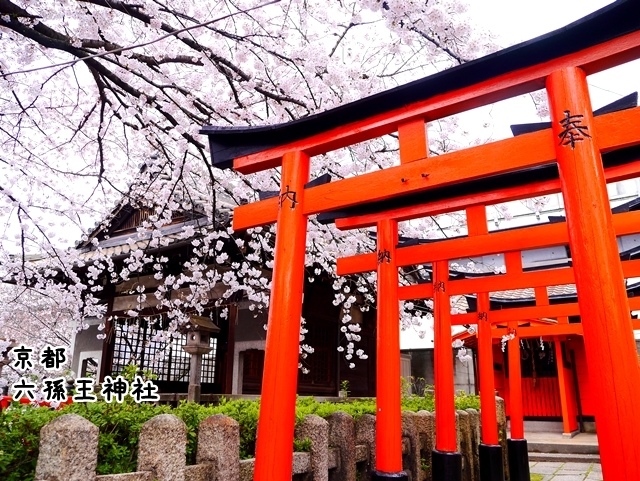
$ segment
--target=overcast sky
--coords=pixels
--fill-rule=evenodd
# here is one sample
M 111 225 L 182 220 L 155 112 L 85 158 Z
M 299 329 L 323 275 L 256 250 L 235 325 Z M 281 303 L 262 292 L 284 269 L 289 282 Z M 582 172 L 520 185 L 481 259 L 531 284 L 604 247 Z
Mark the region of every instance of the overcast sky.
M 567 25 L 613 2 L 605 0 L 538 0 L 534 1 L 516 0 L 467 0 L 469 7 L 469 13 L 473 23 L 490 32 L 496 37 L 496 42 L 504 48 L 539 36 Z M 540 121 L 530 97 L 508 100 L 461 116 L 461 124 L 465 130 L 472 133 L 470 142 L 486 142 L 511 137 L 510 124 L 536 122 Z M 588 80 L 594 110 L 633 92 L 640 90 L 640 60 L 613 69 L 590 76 Z M 489 128 L 479 128 L 484 124 L 490 124 Z
M 468 0 L 470 13 L 474 22 L 496 35 L 498 43 L 505 47 L 531 39 L 562 27 L 614 2 L 610 0 L 538 0 L 534 1 L 516 0 Z M 640 89 L 640 62 L 637 61 L 622 67 L 618 67 L 615 72 L 603 72 L 589 78 L 589 83 L 592 88 L 593 103 L 596 108 Z
M 477 23 L 484 26 L 503 39 L 506 46 L 527 40 L 564 26 L 614 2 L 605 0 L 538 0 L 534 1 L 524 0 L 467 0 L 469 5 L 469 11 Z

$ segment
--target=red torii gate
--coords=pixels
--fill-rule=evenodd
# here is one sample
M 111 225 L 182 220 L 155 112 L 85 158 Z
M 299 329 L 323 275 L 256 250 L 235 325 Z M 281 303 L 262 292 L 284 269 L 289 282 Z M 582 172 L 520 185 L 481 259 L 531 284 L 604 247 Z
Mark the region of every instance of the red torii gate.
M 307 216 L 401 197 L 409 205 L 419 203 L 409 195 L 557 162 L 567 211 L 570 244 L 574 258 L 576 282 L 591 373 L 607 394 L 608 405 L 601 403 L 597 416 L 603 472 L 607 480 L 640 480 L 640 446 L 631 441 L 640 429 L 640 422 L 635 415 L 634 385 L 640 385 L 640 378 L 627 301 L 608 202 L 600 154 L 640 144 L 639 108 L 593 118 L 585 75 L 640 57 L 640 4 L 623 0 L 601 10 L 598 14 L 557 33 L 358 102 L 303 120 L 275 128 L 235 130 L 204 128 L 210 139 L 214 166 L 232 166 L 240 172 L 249 173 L 282 165 L 280 197 L 241 206 L 234 211 L 234 229 L 244 229 L 277 221 L 275 258 L 256 456 L 255 480 L 278 481 L 291 478 L 291 471 L 299 329 L 301 308 Z M 401 151 L 414 142 L 412 134 L 429 121 L 544 87 L 548 90 L 552 114 L 552 129 L 431 158 L 425 158 L 377 172 L 308 188 L 309 157 L 398 130 Z M 388 453 L 377 458 L 375 479 L 402 478 L 399 439 L 399 401 L 391 395 L 382 400 L 384 409 L 378 413 L 378 446 L 389 445 Z M 395 332 L 399 329 L 381 316 L 397 317 L 397 305 L 379 304 L 379 327 L 387 331 L 392 341 L 378 346 L 378 358 L 390 359 L 388 378 L 394 370 Z M 387 246 L 394 242 L 394 220 L 382 220 L 379 236 Z M 402 266 L 403 256 L 399 254 L 380 264 L 381 276 L 391 278 L 386 267 Z M 469 243 L 462 240 L 445 248 L 479 246 L 484 240 L 482 234 Z M 526 248 L 527 240 L 514 235 L 502 237 L 520 248 Z M 378 287 L 397 294 L 397 278 Z M 514 188 L 516 198 L 535 194 L 522 186 Z M 388 390 L 399 392 L 399 374 L 388 382 Z M 438 413 L 441 419 L 452 417 L 445 408 Z M 442 211 L 454 210 L 445 197 Z M 454 471 L 445 474 L 445 479 L 457 479 Z M 448 325 L 444 314 L 439 329 Z M 487 166 L 476 159 L 491 159 Z M 441 260 L 453 257 L 450 250 Z M 444 334 L 435 341 L 444 343 Z
M 568 240 L 567 226 L 564 222 L 488 234 L 485 205 L 478 205 L 467 208 L 468 237 L 461 239 L 441 240 L 417 246 L 396 248 L 397 242 L 385 242 L 382 233 L 391 216 L 396 227 L 396 218 L 403 218 L 410 209 L 412 214 L 431 215 L 439 204 L 425 204 L 418 206 L 395 210 L 392 215 L 388 212 L 338 220 L 337 224 L 345 228 L 366 227 L 377 220 L 379 238 L 377 258 L 379 278 L 378 295 L 379 303 L 398 304 L 391 291 L 397 290 L 400 300 L 434 298 L 435 340 L 436 412 L 447 412 L 450 416 L 436 416 L 436 450 L 453 456 L 435 456 L 433 468 L 434 478 L 459 469 L 455 454 L 456 446 L 455 413 L 453 409 L 453 367 L 451 361 L 451 325 L 478 324 L 478 347 L 480 363 L 480 387 L 482 410 L 482 444 L 480 448 L 481 480 L 497 480 L 503 478 L 494 396 L 492 338 L 507 333 L 505 329 L 491 329 L 493 323 L 507 321 L 515 331 L 513 321 L 548 316 L 554 312 L 566 320 L 568 316 L 579 314 L 577 303 L 550 306 L 546 288 L 553 285 L 575 283 L 573 267 L 563 267 L 527 272 L 522 271 L 522 252 L 513 248 L 513 240 L 528 238 L 527 247 L 533 248 L 566 244 Z M 505 252 L 506 273 L 454 280 L 449 279 L 448 260 L 442 256 L 470 257 Z M 489 309 L 489 291 L 518 289 L 527 287 L 535 288 L 537 306 L 493 311 Z M 509 446 L 509 457 L 512 480 L 529 480 L 526 443 L 521 422 L 515 421 Z M 431 263 L 433 267 L 432 282 L 408 286 L 397 286 L 397 268 L 425 263 Z M 524 328 L 519 331 L 519 338 L 576 334 L 582 334 L 582 324 L 570 324 L 566 321 L 558 324 Z M 476 313 L 449 316 L 449 296 L 478 293 L 478 307 Z M 353 257 L 338 259 L 338 275 L 349 275 L 373 268 L 372 254 L 362 254 Z M 624 235 L 639 231 L 640 212 L 618 214 L 614 216 L 617 235 Z M 640 277 L 640 262 L 635 260 L 623 262 L 624 277 Z M 384 284 L 380 276 L 385 257 L 396 260 L 389 269 L 393 273 Z M 493 201 L 500 198 L 498 191 L 486 192 L 485 197 Z M 395 366 L 384 382 L 391 382 L 395 375 Z M 640 299 L 634 298 L 629 308 L 640 306 Z M 521 415 L 521 400 L 516 400 L 515 404 Z M 435 459 L 446 459 L 446 468 Z M 390 368 L 381 362 L 384 373 Z M 513 392 L 519 393 L 520 389 L 514 384 Z M 478 200 L 469 198 L 468 204 Z

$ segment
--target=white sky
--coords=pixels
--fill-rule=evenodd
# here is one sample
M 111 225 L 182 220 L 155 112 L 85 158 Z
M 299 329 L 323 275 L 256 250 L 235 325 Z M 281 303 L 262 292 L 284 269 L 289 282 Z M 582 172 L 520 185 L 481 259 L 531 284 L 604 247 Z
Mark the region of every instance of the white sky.
M 562 27 L 614 2 L 610 0 L 538 0 L 534 1 L 516 0 L 469 0 L 469 13 L 474 23 L 497 35 L 497 43 L 506 47 L 531 39 Z M 592 99 L 595 109 L 609 102 L 640 89 L 640 62 L 636 61 L 608 72 L 603 72 L 589 77 L 589 83 L 592 89 Z
M 538 0 L 534 1 L 526 0 L 468 0 L 469 10 L 475 24 L 485 27 L 499 37 L 498 41 L 506 47 L 538 36 L 564 26 L 614 2 L 610 0 Z
M 496 44 L 506 47 L 531 39 L 567 25 L 614 2 L 607 0 L 540 0 L 535 1 L 513 0 L 467 0 L 469 5 L 468 11 L 474 25 L 487 30 L 496 36 Z M 640 61 L 636 61 L 588 77 L 593 108 L 597 109 L 622 97 L 640 89 Z M 497 104 L 490 108 L 477 112 L 477 123 L 491 121 L 494 127 L 484 133 L 484 140 L 497 140 L 511 136 L 509 124 L 540 121 L 530 99 L 514 100 Z M 462 124 L 473 131 L 473 124 L 468 125 Z

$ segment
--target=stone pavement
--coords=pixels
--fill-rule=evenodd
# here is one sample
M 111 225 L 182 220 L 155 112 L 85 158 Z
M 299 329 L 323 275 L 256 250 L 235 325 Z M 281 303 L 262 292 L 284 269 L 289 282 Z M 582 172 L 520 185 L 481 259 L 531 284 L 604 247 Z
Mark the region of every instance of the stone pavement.
M 530 462 L 530 474 L 539 474 L 543 476 L 542 481 L 602 481 L 603 479 L 600 463 L 590 463 L 563 461 L 559 461 L 549 462 L 545 461 L 537 462 Z

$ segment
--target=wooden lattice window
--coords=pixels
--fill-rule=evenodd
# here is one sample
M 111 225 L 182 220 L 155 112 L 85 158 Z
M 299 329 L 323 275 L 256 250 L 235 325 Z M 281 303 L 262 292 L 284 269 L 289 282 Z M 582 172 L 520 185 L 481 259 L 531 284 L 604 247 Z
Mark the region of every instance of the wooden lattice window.
M 118 318 L 115 322 L 115 332 L 112 374 L 120 373 L 125 366 L 134 362 L 141 370 L 150 369 L 157 377 L 157 381 L 166 381 L 189 382 L 190 355 L 181 348 L 186 342 L 186 335 L 173 336 L 170 341 L 161 340 L 159 335 L 167 323 L 165 316 L 139 319 L 135 318 Z M 215 377 L 217 338 L 211 338 L 210 345 L 213 349 L 209 354 L 204 354 L 202 360 L 201 383 L 214 383 Z

